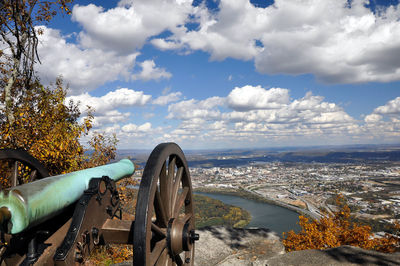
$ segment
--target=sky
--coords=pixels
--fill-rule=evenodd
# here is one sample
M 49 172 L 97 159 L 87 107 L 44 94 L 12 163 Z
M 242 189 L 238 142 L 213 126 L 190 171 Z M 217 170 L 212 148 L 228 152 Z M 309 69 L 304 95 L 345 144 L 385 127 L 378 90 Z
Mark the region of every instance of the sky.
M 332 0 L 278 0 L 274 1 L 232 0 L 116 0 L 93 1 L 81 0 L 74 2 L 71 15 L 58 15 L 49 24 L 39 26 L 45 31 L 40 37 L 38 50 L 41 62 L 37 69 L 43 83 L 50 84 L 60 75 L 69 87 L 67 99 L 79 104 L 83 118 L 89 105 L 95 110 L 94 131 L 116 134 L 119 140 L 118 149 L 150 149 L 162 142 L 175 142 L 185 149 L 266 148 L 270 147 L 291 146 L 365 144 L 400 144 L 400 7 L 398 1 Z

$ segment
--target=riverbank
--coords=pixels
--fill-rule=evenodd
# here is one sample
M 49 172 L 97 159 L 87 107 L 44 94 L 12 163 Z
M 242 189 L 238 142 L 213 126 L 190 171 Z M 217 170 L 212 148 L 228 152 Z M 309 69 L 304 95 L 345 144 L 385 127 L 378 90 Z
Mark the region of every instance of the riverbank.
M 250 213 L 246 210 L 237 206 L 230 205 L 223 202 L 219 200 L 202 195 L 194 194 L 195 209 L 196 223 L 196 228 L 201 228 L 209 226 L 227 226 L 237 228 L 243 228 L 247 226 L 251 221 L 251 217 Z
M 237 189 L 223 188 L 212 188 L 208 187 L 206 188 L 195 188 L 194 191 L 197 192 L 212 193 L 229 195 L 238 196 L 246 199 L 253 200 L 257 202 L 266 203 L 282 207 L 290 210 L 307 217 L 315 219 L 321 218 L 316 214 L 304 209 L 284 203 L 278 200 L 274 199 L 261 195 L 258 193 L 253 191 L 247 190 L 241 188 Z
M 239 207 L 249 212 L 251 216 L 251 222 L 244 228 L 264 228 L 276 232 L 280 237 L 283 232 L 287 232 L 291 230 L 297 231 L 301 230 L 298 224 L 299 218 L 299 214 L 286 208 L 265 202 L 257 201 L 253 199 L 247 199 L 238 195 L 217 193 L 195 192 L 195 193 L 219 200 L 227 204 Z

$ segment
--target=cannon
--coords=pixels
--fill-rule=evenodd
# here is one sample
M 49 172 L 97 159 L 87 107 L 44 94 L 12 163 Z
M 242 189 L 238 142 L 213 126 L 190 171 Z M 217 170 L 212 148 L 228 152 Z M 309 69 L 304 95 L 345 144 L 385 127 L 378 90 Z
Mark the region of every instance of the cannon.
M 195 231 L 195 221 L 191 179 L 185 156 L 179 146 L 174 143 L 161 143 L 151 153 L 144 168 L 138 192 L 134 221 L 122 220 L 122 212 L 120 200 L 115 182 L 123 178 L 133 176 L 136 166 L 128 159 L 123 159 L 118 162 L 61 175 L 47 177 L 48 173 L 37 160 L 22 150 L 0 150 L 0 160 L 11 160 L 11 187 L 0 191 L 0 253 L 2 265 L 76 265 L 84 262 L 96 246 L 110 243 L 133 244 L 133 265 L 194 265 L 194 244 L 199 238 Z M 26 164 L 31 171 L 22 178 L 18 175 L 22 170 Z

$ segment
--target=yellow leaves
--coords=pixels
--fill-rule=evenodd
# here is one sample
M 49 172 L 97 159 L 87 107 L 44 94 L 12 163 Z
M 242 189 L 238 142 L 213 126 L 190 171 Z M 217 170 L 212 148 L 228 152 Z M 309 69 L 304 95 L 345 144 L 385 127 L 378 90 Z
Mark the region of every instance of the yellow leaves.
M 310 220 L 303 216 L 299 216 L 299 223 L 301 230 L 297 235 L 293 230 L 283 234 L 283 243 L 287 251 L 310 249 L 324 249 L 336 247 L 343 245 L 352 245 L 367 249 L 374 249 L 385 252 L 394 252 L 400 244 L 400 239 L 399 234 L 396 236 L 388 235 L 384 238 L 373 238 L 370 226 L 361 225 L 350 222 L 350 209 L 345 202 L 343 197 L 340 195 L 336 201 L 340 209 L 332 215 L 324 217 L 319 220 Z M 398 231 L 400 234 L 400 225 L 398 225 Z
M 229 212 L 222 217 L 225 222 L 231 226 L 234 226 L 243 219 L 245 218 L 240 208 L 232 206 L 232 207 L 229 208 Z
M 132 245 L 120 245 L 113 244 L 105 246 L 100 246 L 93 250 L 92 254 L 91 254 L 87 263 L 89 265 L 109 265 L 123 262 L 128 260 L 132 260 L 133 250 Z
M 84 154 L 85 150 L 79 141 L 82 136 L 91 128 L 92 119 L 86 119 L 83 124 L 78 122 L 79 114 L 79 109 L 74 105 L 67 106 L 64 104 L 66 93 L 62 86 L 61 82 L 57 81 L 56 86 L 52 88 L 46 88 L 36 83 L 19 98 L 20 105 L 14 108 L 14 112 L 16 120 L 12 125 L 6 122 L 0 123 L 0 148 L 22 148 L 42 162 L 52 175 L 79 170 L 85 168 L 107 163 L 111 159 L 115 157 L 116 145 L 117 141 L 115 137 L 111 138 L 96 134 L 92 140 L 92 147 L 96 150 L 90 158 Z

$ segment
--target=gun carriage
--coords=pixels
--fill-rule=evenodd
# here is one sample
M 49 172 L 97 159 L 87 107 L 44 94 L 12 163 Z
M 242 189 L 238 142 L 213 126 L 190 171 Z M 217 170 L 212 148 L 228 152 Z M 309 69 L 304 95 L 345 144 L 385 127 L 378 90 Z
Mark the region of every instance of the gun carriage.
M 123 178 L 132 176 L 135 171 L 135 166 L 130 160 L 124 159 L 115 163 L 61 175 L 48 177 L 48 172 L 37 160 L 22 150 L 0 150 L 0 160 L 7 161 L 9 169 L 11 187 L 0 191 L 0 253 L 2 265 L 70 265 L 83 263 L 85 259 L 96 246 L 108 243 L 133 244 L 133 265 L 194 265 L 194 242 L 199 238 L 195 231 L 195 222 L 191 180 L 186 160 L 182 151 L 176 143 L 161 143 L 152 151 L 145 166 L 139 188 L 134 221 L 123 220 L 120 200 L 115 182 Z M 23 169 L 31 169 L 21 177 Z

